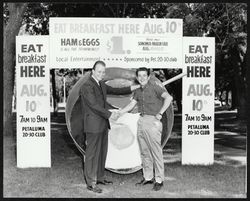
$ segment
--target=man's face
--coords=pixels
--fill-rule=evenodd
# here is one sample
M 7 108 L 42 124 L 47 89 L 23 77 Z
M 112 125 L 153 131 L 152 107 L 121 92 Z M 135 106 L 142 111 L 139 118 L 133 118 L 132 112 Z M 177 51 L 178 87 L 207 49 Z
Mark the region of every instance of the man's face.
M 148 76 L 146 71 L 139 71 L 138 74 L 137 79 L 141 86 L 142 85 L 143 86 L 147 84 L 150 77 Z
M 95 69 L 92 70 L 92 73 L 95 78 L 99 81 L 100 81 L 104 78 L 105 74 L 105 66 L 104 66 L 101 64 L 97 64 L 95 68 Z

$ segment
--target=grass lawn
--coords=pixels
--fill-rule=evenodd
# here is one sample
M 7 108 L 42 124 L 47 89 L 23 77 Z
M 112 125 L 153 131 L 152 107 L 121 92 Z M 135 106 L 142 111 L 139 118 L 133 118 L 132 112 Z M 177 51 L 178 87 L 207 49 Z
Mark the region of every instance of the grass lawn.
M 144 198 L 142 197 L 152 198 L 245 198 L 246 178 L 246 166 L 244 161 L 238 160 L 240 158 L 246 158 L 246 132 L 245 127 L 241 125 L 233 118 L 234 114 L 226 114 L 221 113 L 216 115 L 215 136 L 215 161 L 214 165 L 208 166 L 201 166 L 181 165 L 181 117 L 176 115 L 175 124 L 172 136 L 164 149 L 165 169 L 165 181 L 162 191 L 156 192 L 151 190 L 152 186 L 136 187 L 134 184 L 140 180 L 142 176 L 142 171 L 127 175 L 121 175 L 106 171 L 107 179 L 114 181 L 113 185 L 105 186 L 101 186 L 104 192 L 101 194 L 96 194 L 91 192 L 86 189 L 86 185 L 83 179 L 82 163 L 80 155 L 69 135 L 68 135 L 63 112 L 56 118 L 52 116 L 51 130 L 52 168 L 34 168 L 22 169 L 16 168 L 15 143 L 15 138 L 10 136 L 4 138 L 4 166 L 3 197 L 46 197 L 95 198 Z

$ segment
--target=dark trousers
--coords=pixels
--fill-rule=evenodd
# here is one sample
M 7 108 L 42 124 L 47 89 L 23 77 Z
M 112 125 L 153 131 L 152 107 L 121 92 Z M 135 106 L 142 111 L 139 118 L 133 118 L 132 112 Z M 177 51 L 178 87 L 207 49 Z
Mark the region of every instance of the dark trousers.
M 98 133 L 86 133 L 86 150 L 85 154 L 84 171 L 84 175 L 88 186 L 95 184 L 96 184 L 97 181 L 103 181 L 104 179 L 105 164 L 106 160 L 108 144 L 108 130 L 107 128 L 104 132 Z

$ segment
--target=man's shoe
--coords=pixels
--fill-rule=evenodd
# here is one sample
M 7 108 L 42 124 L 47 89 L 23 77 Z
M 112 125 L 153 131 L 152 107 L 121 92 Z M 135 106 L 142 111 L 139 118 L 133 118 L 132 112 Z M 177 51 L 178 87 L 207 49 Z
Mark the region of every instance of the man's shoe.
M 141 181 L 135 184 L 137 186 L 138 185 L 142 185 L 153 184 L 154 183 L 154 179 L 149 180 L 145 180 L 144 177 Z
M 158 191 L 162 188 L 163 184 L 163 182 L 159 183 L 157 181 L 154 185 L 153 190 Z
M 95 185 L 93 186 L 87 186 L 87 189 L 96 193 L 102 193 L 102 189 Z
M 113 182 L 112 181 L 104 180 L 102 181 L 97 181 L 97 184 L 108 185 L 109 184 L 113 184 Z

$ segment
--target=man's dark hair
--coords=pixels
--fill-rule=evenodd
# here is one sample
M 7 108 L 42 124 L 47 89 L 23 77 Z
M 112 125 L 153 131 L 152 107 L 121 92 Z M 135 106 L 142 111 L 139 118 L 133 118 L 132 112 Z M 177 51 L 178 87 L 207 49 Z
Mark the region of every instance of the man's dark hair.
M 147 72 L 148 77 L 150 74 L 150 69 L 148 69 L 145 67 L 141 67 L 136 70 L 136 75 L 138 78 L 138 72 L 143 71 Z
M 92 69 L 95 70 L 97 64 L 100 64 L 104 66 L 105 68 L 106 66 L 106 65 L 103 61 L 99 60 L 95 62 Z

